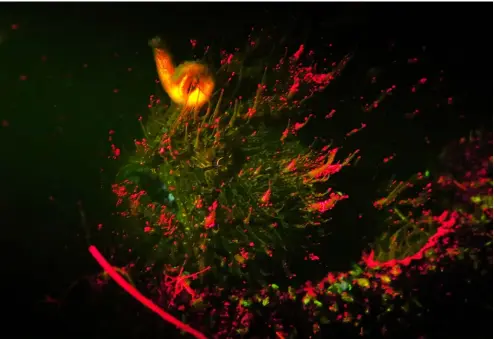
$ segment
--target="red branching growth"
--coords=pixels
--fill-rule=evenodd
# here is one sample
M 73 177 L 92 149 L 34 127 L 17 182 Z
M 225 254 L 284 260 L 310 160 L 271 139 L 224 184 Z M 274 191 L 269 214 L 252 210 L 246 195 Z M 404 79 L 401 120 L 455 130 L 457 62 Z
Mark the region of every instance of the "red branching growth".
M 348 197 L 348 195 L 335 193 L 330 193 L 330 195 L 328 199 L 310 204 L 308 208 L 309 211 L 317 211 L 321 213 L 323 213 L 331 209 L 335 206 L 338 201 L 349 198 Z
M 174 269 L 169 266 L 164 274 L 164 289 L 167 294 L 170 298 L 170 305 L 172 305 L 177 296 L 179 296 L 184 290 L 188 293 L 191 298 L 192 304 L 196 299 L 196 292 L 190 287 L 189 282 L 190 280 L 194 280 L 198 278 L 198 276 L 208 271 L 211 267 L 209 266 L 195 273 L 191 274 L 184 274 L 184 266 L 183 264 L 178 272 Z M 172 272 L 176 272 L 176 275 L 171 275 L 168 273 L 174 273 Z
M 441 223 L 435 234 L 430 237 L 425 245 L 418 251 L 414 254 L 402 259 L 393 259 L 383 262 L 379 262 L 374 259 L 374 251 L 372 251 L 367 255 L 364 254 L 362 259 L 369 268 L 381 267 L 393 267 L 397 265 L 403 265 L 407 266 L 414 260 L 422 259 L 426 251 L 436 246 L 439 240 L 448 233 L 453 232 L 459 214 L 456 212 L 449 213 L 448 211 L 444 211 L 440 216 L 434 217 L 434 221 Z

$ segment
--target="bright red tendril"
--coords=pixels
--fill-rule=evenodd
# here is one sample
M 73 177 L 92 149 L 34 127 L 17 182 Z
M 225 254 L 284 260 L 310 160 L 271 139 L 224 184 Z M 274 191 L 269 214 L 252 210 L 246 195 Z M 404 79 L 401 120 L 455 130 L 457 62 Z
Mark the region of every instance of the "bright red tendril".
M 174 317 L 160 308 L 149 299 L 147 298 L 131 285 L 120 275 L 116 271 L 102 255 L 94 245 L 89 246 L 89 251 L 102 268 L 108 273 L 110 277 L 128 293 L 152 311 L 160 316 L 164 320 L 174 325 L 178 328 L 190 334 L 199 339 L 206 339 L 206 336 L 200 332 L 192 328 Z

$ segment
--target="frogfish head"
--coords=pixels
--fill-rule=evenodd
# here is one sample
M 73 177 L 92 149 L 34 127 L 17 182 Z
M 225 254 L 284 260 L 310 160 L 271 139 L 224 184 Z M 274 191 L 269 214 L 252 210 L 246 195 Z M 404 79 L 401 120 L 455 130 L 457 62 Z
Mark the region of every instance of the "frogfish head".
M 209 71 L 207 66 L 201 63 L 195 62 L 184 62 L 176 68 L 174 75 L 174 82 L 177 84 L 176 89 L 179 93 L 178 93 L 182 100 L 181 104 L 189 108 L 194 108 L 198 109 L 208 102 L 213 92 L 215 85 L 213 78 Z

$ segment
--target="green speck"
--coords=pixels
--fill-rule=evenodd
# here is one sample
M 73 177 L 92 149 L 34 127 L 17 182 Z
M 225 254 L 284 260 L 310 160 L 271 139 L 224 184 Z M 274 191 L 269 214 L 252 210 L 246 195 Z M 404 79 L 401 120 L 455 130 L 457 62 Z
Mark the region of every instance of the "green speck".
M 347 293 L 342 293 L 341 297 L 343 301 L 348 302 L 353 302 L 353 300 L 354 300 L 352 296 Z
M 481 200 L 480 196 L 473 196 L 472 198 L 471 196 L 471 201 L 474 203 L 480 203 L 481 201 Z
M 330 322 L 328 318 L 324 316 L 323 315 L 320 319 L 320 322 L 323 324 L 328 324 Z
M 248 300 L 243 300 L 241 303 L 241 305 L 245 307 L 249 307 L 251 306 L 251 302 Z

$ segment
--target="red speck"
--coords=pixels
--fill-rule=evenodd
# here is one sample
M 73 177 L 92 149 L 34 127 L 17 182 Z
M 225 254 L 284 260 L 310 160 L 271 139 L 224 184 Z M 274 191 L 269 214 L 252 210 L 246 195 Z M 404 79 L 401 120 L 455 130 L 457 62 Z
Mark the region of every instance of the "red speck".
M 17 30 L 19 27 L 19 25 L 17 24 L 12 24 L 11 27 L 12 30 Z
M 453 98 L 451 97 L 448 98 L 448 103 L 449 105 L 453 104 Z
M 2 127 L 8 127 L 9 126 L 9 122 L 7 120 L 3 120 L 2 123 Z
M 423 78 L 419 80 L 419 83 L 423 85 L 424 84 L 428 81 L 427 80 L 426 78 Z
M 116 159 L 120 156 L 121 152 L 119 148 L 118 148 L 114 145 L 112 144 L 111 146 L 113 154 L 113 158 Z
M 27 76 L 26 75 L 22 75 L 18 78 L 22 81 L 23 81 L 27 80 Z
M 333 109 L 324 117 L 327 119 L 334 117 L 332 116 L 337 112 L 335 111 L 337 110 Z
M 300 57 L 304 50 L 304 45 L 300 45 L 299 49 L 295 53 L 292 57 L 294 61 L 297 61 Z
M 97 225 L 99 231 L 100 230 L 101 230 L 103 226 L 104 225 L 100 223 L 100 224 Z
M 309 259 L 312 261 L 316 261 L 320 259 L 318 256 L 312 253 L 309 254 Z
M 114 89 L 113 91 L 114 93 L 118 93 L 119 91 L 119 89 Z
M 190 42 L 192 46 L 192 48 L 195 48 L 197 44 L 197 40 L 193 39 L 190 39 Z
M 290 97 L 292 96 L 298 91 L 299 87 L 299 79 L 297 78 L 295 78 L 293 84 L 289 90 L 289 92 L 288 96 Z

